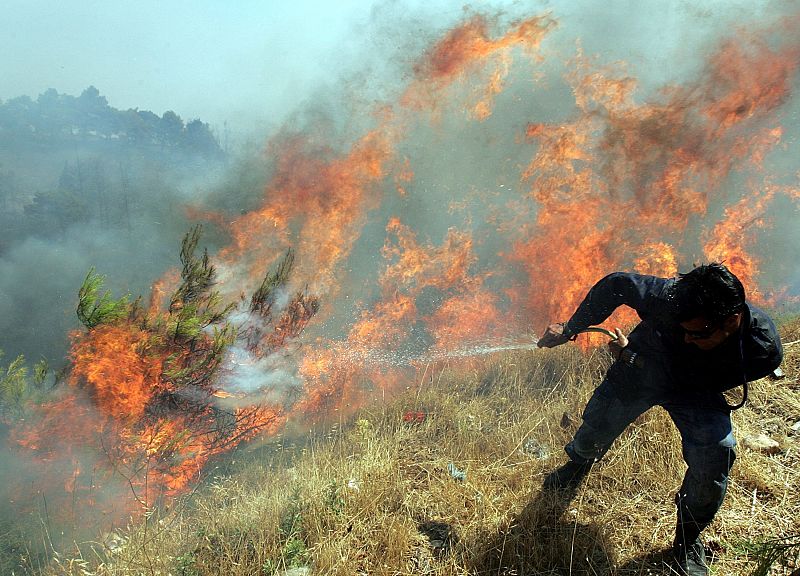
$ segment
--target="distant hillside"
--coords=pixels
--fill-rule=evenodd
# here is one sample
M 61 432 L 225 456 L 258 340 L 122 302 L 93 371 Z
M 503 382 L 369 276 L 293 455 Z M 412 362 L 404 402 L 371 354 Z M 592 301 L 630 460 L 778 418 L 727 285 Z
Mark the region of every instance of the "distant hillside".
M 100 141 L 113 142 L 160 152 L 177 150 L 187 154 L 195 154 L 219 160 L 224 154 L 208 124 L 196 119 L 185 123 L 174 111 L 168 111 L 159 116 L 151 111 L 134 109 L 119 110 L 108 105 L 107 99 L 93 86 L 89 86 L 77 97 L 60 93 L 51 88 L 33 100 L 28 96 L 20 96 L 0 104 L 0 146 L 18 146 L 26 144 L 34 144 L 43 148 L 57 148 L 66 145 L 82 145 Z
M 20 96 L 0 103 L 0 216 L 27 211 L 38 195 L 52 195 L 55 189 L 63 190 L 66 184 L 75 200 L 87 202 L 92 191 L 115 188 L 118 194 L 130 188 L 130 183 L 155 174 L 157 180 L 179 182 L 202 175 L 219 166 L 226 155 L 208 124 L 198 119 L 186 122 L 173 111 L 164 112 L 162 116 L 146 110 L 130 109 L 124 111 L 111 107 L 95 86 L 90 86 L 77 97 L 59 93 L 54 89 L 49 89 L 34 100 L 27 96 Z M 34 212 L 40 212 L 40 207 L 33 206 Z

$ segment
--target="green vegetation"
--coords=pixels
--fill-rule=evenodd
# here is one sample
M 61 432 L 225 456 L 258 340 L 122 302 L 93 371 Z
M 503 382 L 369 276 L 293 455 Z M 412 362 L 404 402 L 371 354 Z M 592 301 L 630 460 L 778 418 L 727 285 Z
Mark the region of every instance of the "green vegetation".
M 800 531 L 787 536 L 774 537 L 763 540 L 745 542 L 743 548 L 758 563 L 757 567 L 750 576 L 768 576 L 773 573 L 772 568 L 778 566 L 787 566 L 791 563 L 795 563 L 800 555 Z
M 0 364 L 0 422 L 8 422 L 20 417 L 24 412 L 28 403 L 41 396 L 44 392 L 44 386 L 49 374 L 49 367 L 47 361 L 43 359 L 34 364 L 32 374 L 24 356 L 20 355 L 5 366 Z M 3 359 L 3 353 L 0 349 L 0 363 Z
M 117 533 L 121 544 L 112 549 L 87 545 L 73 555 L 72 569 L 63 556 L 42 573 L 49 575 L 191 574 L 243 576 L 281 574 L 293 567 L 308 567 L 312 574 L 357 575 L 435 574 L 439 575 L 554 574 L 612 575 L 665 574 L 675 515 L 672 499 L 684 472 L 678 433 L 663 410 L 651 410 L 630 427 L 571 502 L 539 489 L 544 475 L 563 460 L 562 446 L 578 425 L 581 409 L 609 362 L 605 351 L 568 348 L 499 355 L 455 366 L 425 366 L 403 391 L 302 435 L 296 422 L 283 435 L 239 453 L 234 464 L 165 511 Z M 724 508 L 703 538 L 713 555 L 712 574 L 788 575 L 797 563 L 797 520 L 800 515 L 800 457 L 793 425 L 800 413 L 800 348 L 790 346 L 783 367 L 788 377 L 779 381 L 763 380 L 753 384 L 749 405 L 733 414 L 738 437 L 765 431 L 781 442 L 782 452 L 770 456 L 741 446 Z M 800 338 L 800 320 L 783 324 L 781 333 L 787 342 Z M 451 462 L 466 474 L 464 481 L 456 481 L 447 470 Z M 424 420 L 406 421 L 402 415 L 411 410 L 426 414 Z
M 77 314 L 80 321 L 86 328 L 90 329 L 102 324 L 111 324 L 128 316 L 130 311 L 129 295 L 115 300 L 108 291 L 99 295 L 106 277 L 94 273 L 94 267 L 88 273 L 79 291 L 78 297 Z
M 237 307 L 235 303 L 224 303 L 220 294 L 214 288 L 216 281 L 216 269 L 211 263 L 206 249 L 199 257 L 196 253 L 202 230 L 202 226 L 194 226 L 183 238 L 180 255 L 182 266 L 180 283 L 170 296 L 168 310 L 163 314 L 160 309 L 143 310 L 140 297 L 131 303 L 128 295 L 116 299 L 103 289 L 104 278 L 91 269 L 79 291 L 77 314 L 81 322 L 88 330 L 86 338 L 91 338 L 92 330 L 104 325 L 121 325 L 130 330 L 141 330 L 147 334 L 147 343 L 140 352 L 144 356 L 165 356 L 163 370 L 158 385 L 169 391 L 168 402 L 175 402 L 171 395 L 188 387 L 204 391 L 203 397 L 208 398 L 216 390 L 215 378 L 226 350 L 237 338 L 236 328 L 226 318 Z M 288 272 L 280 278 L 280 286 L 288 280 Z M 275 277 L 268 272 L 267 278 Z

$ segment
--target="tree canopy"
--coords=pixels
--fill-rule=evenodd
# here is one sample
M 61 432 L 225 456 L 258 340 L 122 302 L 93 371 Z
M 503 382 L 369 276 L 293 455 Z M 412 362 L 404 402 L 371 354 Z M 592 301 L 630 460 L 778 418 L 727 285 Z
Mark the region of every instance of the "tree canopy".
M 223 151 L 208 124 L 196 118 L 186 122 L 172 110 L 166 111 L 160 117 L 151 111 L 134 109 L 120 110 L 109 105 L 107 100 L 95 86 L 89 86 L 78 97 L 58 93 L 53 87 L 40 94 L 35 101 L 28 96 L 19 96 L 0 104 L 0 140 L 29 141 L 39 144 L 58 146 L 66 141 L 77 142 L 100 140 L 113 140 L 140 146 L 144 144 L 160 148 L 201 154 L 209 158 L 223 157 Z

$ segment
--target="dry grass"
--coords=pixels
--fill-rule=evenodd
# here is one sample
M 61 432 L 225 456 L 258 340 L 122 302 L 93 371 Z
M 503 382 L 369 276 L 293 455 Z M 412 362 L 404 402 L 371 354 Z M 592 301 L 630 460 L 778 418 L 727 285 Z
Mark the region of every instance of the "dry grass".
M 573 574 L 602 575 L 669 574 L 661 565 L 674 528 L 673 498 L 684 472 L 678 433 L 662 409 L 651 410 L 627 430 L 571 501 L 539 490 L 544 474 L 564 461 L 562 447 L 577 426 L 583 405 L 600 379 L 608 360 L 602 352 L 584 354 L 572 346 L 554 350 L 504 355 L 457 369 L 429 366 L 417 384 L 385 404 L 365 409 L 346 422 L 336 423 L 301 445 L 289 446 L 288 434 L 241 455 L 227 473 L 148 521 L 130 528 L 112 548 L 100 546 L 76 559 L 56 558 L 47 574 L 233 576 L 282 574 L 293 566 L 310 566 L 312 574 L 339 575 L 467 574 L 476 575 Z M 707 546 L 716 552 L 713 574 L 740 575 L 751 573 L 755 565 L 744 543 L 799 532 L 800 443 L 790 427 L 800 419 L 800 347 L 787 348 L 785 381 L 760 381 L 752 386 L 750 404 L 733 416 L 739 438 L 748 432 L 768 432 L 782 443 L 782 453 L 770 456 L 740 448 L 725 506 L 704 536 Z M 783 325 L 785 341 L 800 340 L 800 320 Z M 423 423 L 405 423 L 402 417 L 406 410 L 423 411 L 428 415 Z M 451 464 L 467 474 L 463 482 L 454 478 L 447 467 Z M 790 568 L 774 568 L 772 575 L 789 574 Z

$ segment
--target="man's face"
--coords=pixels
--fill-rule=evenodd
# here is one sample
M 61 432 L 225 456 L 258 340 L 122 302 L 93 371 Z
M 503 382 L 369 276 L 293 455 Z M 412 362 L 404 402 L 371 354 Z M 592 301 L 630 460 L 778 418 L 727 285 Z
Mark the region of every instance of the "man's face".
M 741 312 L 728 317 L 720 322 L 712 322 L 703 316 L 679 323 L 684 335 L 684 341 L 688 344 L 692 344 L 701 350 L 705 351 L 712 350 L 727 340 L 730 335 L 737 330 L 741 322 Z

